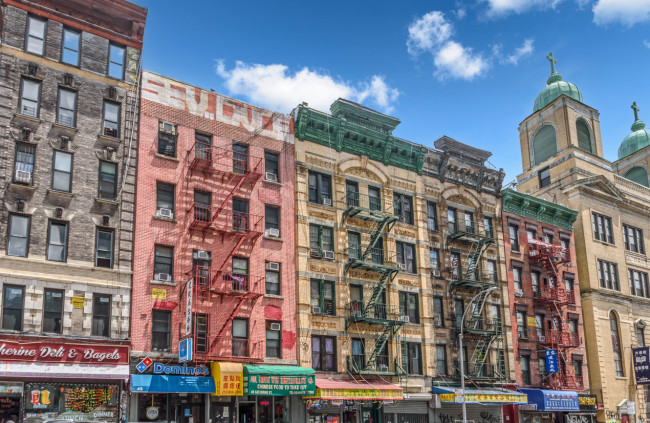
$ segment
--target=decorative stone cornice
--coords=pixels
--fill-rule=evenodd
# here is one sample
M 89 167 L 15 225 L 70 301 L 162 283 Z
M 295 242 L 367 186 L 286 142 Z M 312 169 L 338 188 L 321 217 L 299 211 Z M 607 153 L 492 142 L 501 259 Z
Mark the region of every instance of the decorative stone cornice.
M 525 217 L 534 219 L 540 222 L 549 224 L 569 230 L 573 230 L 573 224 L 577 217 L 578 212 L 560 205 L 526 194 L 520 193 L 511 189 L 506 189 L 502 191 L 502 197 L 503 211 Z

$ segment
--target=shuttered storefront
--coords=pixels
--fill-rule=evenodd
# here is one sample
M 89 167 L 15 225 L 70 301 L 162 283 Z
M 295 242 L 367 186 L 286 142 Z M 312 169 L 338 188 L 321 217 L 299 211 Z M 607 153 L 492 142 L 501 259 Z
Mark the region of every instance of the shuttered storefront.
M 383 409 L 384 413 L 384 423 L 429 423 L 428 416 L 428 401 L 401 401 L 396 404 L 384 405 Z

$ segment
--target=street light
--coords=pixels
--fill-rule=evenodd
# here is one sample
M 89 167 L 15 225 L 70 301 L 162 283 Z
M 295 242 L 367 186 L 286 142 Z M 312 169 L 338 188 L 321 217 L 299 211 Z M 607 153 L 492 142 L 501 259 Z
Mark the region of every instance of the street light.
M 463 350 L 463 334 L 464 322 L 466 315 L 472 304 L 478 297 L 484 294 L 487 296 L 493 291 L 499 287 L 493 286 L 488 288 L 481 291 L 471 299 L 465 309 L 460 322 L 459 345 L 460 357 L 461 355 L 460 364 L 461 380 L 462 402 L 462 419 L 463 423 L 467 423 L 467 419 L 465 387 L 464 361 L 466 357 Z

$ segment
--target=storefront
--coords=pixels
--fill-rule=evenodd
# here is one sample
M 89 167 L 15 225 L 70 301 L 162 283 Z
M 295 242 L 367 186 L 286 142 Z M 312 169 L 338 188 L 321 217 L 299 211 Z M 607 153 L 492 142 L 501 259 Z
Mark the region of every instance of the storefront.
M 316 394 L 303 397 L 305 404 L 306 417 L 303 421 L 310 423 L 367 423 L 380 422 L 386 407 L 393 405 L 404 399 L 402 389 L 398 386 L 379 381 L 366 381 L 362 383 L 350 380 L 333 380 L 316 378 Z
M 597 411 L 597 399 L 596 395 L 584 394 L 578 394 L 579 412 L 573 413 L 567 413 L 565 416 L 565 423 L 596 423 Z
M 45 340 L 26 337 L 18 341 L 3 341 L 0 345 L 0 418 L 17 422 L 38 423 L 53 419 L 118 422 L 126 410 L 126 397 L 123 390 L 129 374 L 128 357 L 128 346 L 111 344 L 70 343 L 65 340 Z
M 383 423 L 430 423 L 429 411 L 432 398 L 432 394 L 428 393 L 404 393 L 404 401 L 398 401 L 393 404 L 384 404 L 383 409 Z
M 519 392 L 502 389 L 491 389 L 487 390 L 475 389 L 465 389 L 465 401 L 468 421 L 499 423 L 503 422 L 502 406 L 510 404 L 527 404 L 527 396 Z M 434 421 L 437 423 L 447 423 L 462 419 L 462 409 L 463 395 L 460 389 L 438 387 L 434 386 L 432 390 L 434 396 Z
M 568 415 L 577 416 L 580 412 L 578 394 L 573 391 L 561 391 L 519 388 L 519 391 L 526 394 L 528 398 L 527 406 L 520 408 L 522 423 L 568 423 Z

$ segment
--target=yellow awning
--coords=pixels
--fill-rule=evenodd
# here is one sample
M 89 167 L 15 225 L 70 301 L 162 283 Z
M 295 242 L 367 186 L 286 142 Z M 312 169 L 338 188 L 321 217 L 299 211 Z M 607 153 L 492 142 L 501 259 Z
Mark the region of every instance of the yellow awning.
M 243 366 L 241 363 L 219 362 L 211 362 L 211 371 L 214 379 L 216 390 L 214 396 L 243 396 Z

